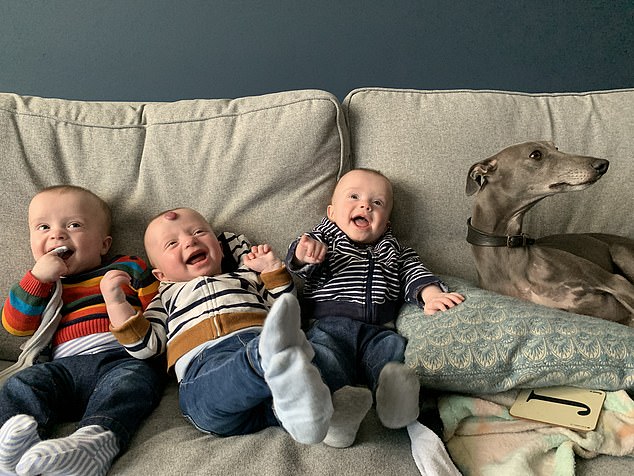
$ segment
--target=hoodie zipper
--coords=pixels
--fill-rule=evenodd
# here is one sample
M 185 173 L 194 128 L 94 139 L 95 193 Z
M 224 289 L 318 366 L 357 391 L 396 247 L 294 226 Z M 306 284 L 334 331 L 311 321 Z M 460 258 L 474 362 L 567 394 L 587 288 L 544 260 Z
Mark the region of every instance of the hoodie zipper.
M 372 296 L 372 289 L 373 275 L 375 263 L 374 255 L 371 247 L 367 251 L 368 261 L 367 278 L 366 282 L 365 297 L 365 321 L 368 323 L 374 323 L 375 316 L 373 315 Z

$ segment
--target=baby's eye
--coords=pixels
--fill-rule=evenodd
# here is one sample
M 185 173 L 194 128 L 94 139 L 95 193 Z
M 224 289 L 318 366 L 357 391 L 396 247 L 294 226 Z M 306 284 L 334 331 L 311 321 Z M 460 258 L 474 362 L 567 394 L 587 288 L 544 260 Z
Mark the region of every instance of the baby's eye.
M 81 224 L 78 222 L 70 222 L 67 227 L 71 229 L 73 228 L 77 228 L 81 227 Z
M 173 240 L 165 243 L 165 248 L 171 248 L 177 245 L 177 241 Z
M 199 229 L 201 230 L 198 230 L 194 231 L 193 235 L 200 235 L 205 233 L 205 230 Z
M 36 227 L 36 230 L 41 231 L 45 231 L 51 228 L 47 225 L 45 224 L 41 224 Z
M 355 193 L 352 193 L 350 196 L 351 199 L 355 199 L 355 200 L 359 198 L 359 195 Z
M 374 200 L 373 203 L 374 205 L 379 207 L 383 206 L 383 202 L 380 200 Z

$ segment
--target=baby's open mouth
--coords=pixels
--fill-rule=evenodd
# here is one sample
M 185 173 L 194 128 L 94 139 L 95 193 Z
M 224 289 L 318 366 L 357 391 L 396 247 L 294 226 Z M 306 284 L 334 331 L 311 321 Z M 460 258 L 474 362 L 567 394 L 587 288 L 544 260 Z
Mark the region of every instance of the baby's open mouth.
M 75 252 L 66 246 L 61 246 L 51 251 L 55 253 L 63 260 L 66 260 L 71 257 L 74 253 Z
M 192 256 L 191 255 L 187 261 L 187 265 L 192 265 L 204 260 L 207 256 L 205 252 L 201 251 L 196 253 L 195 252 Z
M 363 216 L 353 217 L 353 221 L 357 226 L 364 227 L 369 225 L 369 221 L 364 217 Z

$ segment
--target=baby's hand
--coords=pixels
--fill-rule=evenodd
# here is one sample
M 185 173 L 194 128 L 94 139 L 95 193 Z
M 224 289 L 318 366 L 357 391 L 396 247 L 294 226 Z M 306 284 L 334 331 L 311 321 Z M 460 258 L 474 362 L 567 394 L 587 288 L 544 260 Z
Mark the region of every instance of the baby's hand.
M 104 299 L 111 324 L 116 328 L 122 326 L 130 318 L 136 314 L 136 312 L 130 303 L 126 301 L 126 296 L 122 286 L 129 286 L 131 283 L 131 278 L 127 273 L 121 270 L 109 270 L 103 277 L 100 283 L 100 289 Z
M 129 286 L 131 282 L 130 276 L 125 272 L 121 270 L 109 270 L 103 277 L 100 283 L 100 289 L 106 303 L 106 305 L 113 305 L 120 304 L 126 301 L 126 298 L 122 286 Z
M 276 256 L 268 244 L 252 246 L 251 252 L 246 255 L 244 259 L 244 264 L 250 269 L 256 272 L 261 273 L 274 271 L 282 267 L 283 265 L 282 261 Z
M 42 283 L 49 283 L 57 281 L 61 277 L 67 274 L 68 268 L 64 260 L 60 256 L 59 252 L 55 250 L 52 250 L 39 258 L 36 262 L 31 271 L 31 274 Z
M 327 245 L 306 235 L 302 235 L 295 250 L 295 258 L 297 262 L 303 265 L 308 264 L 318 264 L 324 261 L 327 251 Z
M 421 292 L 421 296 L 424 302 L 424 313 L 427 315 L 431 315 L 438 311 L 444 311 L 457 305 L 463 302 L 465 298 L 461 294 L 453 292 L 443 292 L 437 285 L 431 285 L 424 288 Z

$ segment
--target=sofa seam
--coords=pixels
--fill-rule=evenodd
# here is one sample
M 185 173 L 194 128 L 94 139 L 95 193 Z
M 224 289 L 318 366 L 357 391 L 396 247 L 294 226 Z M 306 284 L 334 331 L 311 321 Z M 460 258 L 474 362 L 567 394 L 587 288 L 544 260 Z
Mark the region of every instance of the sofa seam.
M 0 107 L 0 112 L 19 116 L 46 119 L 59 123 L 87 127 L 107 129 L 144 129 L 153 126 L 171 125 L 185 123 L 193 123 L 242 116 L 272 110 L 282 107 L 295 105 L 303 102 L 324 101 L 328 102 L 334 106 L 337 111 L 337 117 L 341 113 L 340 108 L 333 98 L 319 98 L 301 99 L 284 103 L 243 112 L 220 115 L 215 115 L 193 119 L 168 121 L 154 123 L 150 124 L 144 123 L 139 124 L 105 125 L 93 124 L 59 118 L 51 115 L 23 112 L 6 108 L 7 107 Z M 154 103 L 143 103 L 142 106 L 146 106 L 160 104 L 174 104 L 174 102 Z

